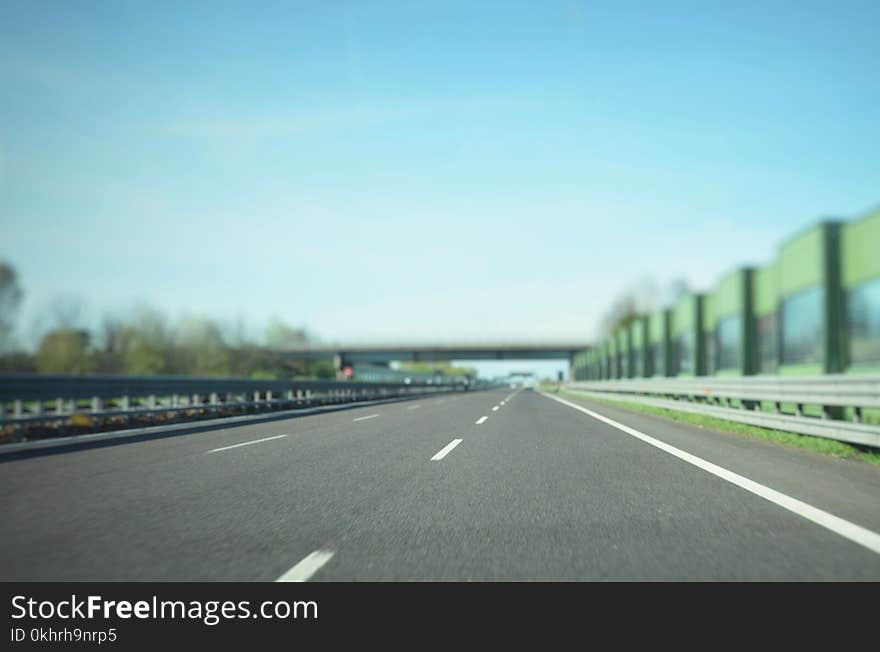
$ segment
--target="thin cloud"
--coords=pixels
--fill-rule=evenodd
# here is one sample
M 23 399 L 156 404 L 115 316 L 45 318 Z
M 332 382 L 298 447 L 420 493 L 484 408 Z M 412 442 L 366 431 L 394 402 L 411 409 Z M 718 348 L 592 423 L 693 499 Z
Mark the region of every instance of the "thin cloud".
M 366 129 L 382 125 L 429 118 L 436 115 L 476 115 L 505 106 L 504 102 L 497 100 L 474 99 L 408 102 L 314 109 L 305 111 L 232 113 L 207 111 L 200 115 L 177 119 L 167 124 L 166 129 L 175 135 L 216 140 L 256 140 L 272 137 L 294 137 L 317 132 Z

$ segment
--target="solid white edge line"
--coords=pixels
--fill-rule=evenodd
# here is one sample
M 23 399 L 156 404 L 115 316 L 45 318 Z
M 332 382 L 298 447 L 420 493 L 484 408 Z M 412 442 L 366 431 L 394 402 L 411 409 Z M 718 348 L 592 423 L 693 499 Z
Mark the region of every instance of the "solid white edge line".
M 287 437 L 287 434 L 280 435 L 244 442 L 240 443 L 223 447 L 215 448 L 207 452 L 209 453 L 213 453 L 232 449 L 240 447 L 263 442 Z
M 461 439 L 453 439 L 452 441 L 439 451 L 432 457 L 431 456 L 431 461 L 440 461 L 450 452 L 456 447 L 464 440 Z
M 353 422 L 355 422 L 370 419 L 375 418 L 380 416 L 380 414 L 371 414 L 371 415 L 355 418 L 354 417 Z
M 705 460 L 586 408 L 566 400 L 540 391 L 541 395 L 573 408 L 666 452 L 800 516 L 880 555 L 880 534 L 827 512 Z
M 480 425 L 485 422 L 488 418 L 488 416 L 482 416 L 482 417 L 478 419 L 475 423 L 475 425 Z
M 414 406 L 409 406 L 406 408 L 410 410 L 417 409 L 418 409 L 422 406 L 418 405 L 412 405 Z
M 277 582 L 304 582 L 309 579 L 328 562 L 336 554 L 332 551 L 326 550 L 316 550 L 310 554 L 274 581 Z

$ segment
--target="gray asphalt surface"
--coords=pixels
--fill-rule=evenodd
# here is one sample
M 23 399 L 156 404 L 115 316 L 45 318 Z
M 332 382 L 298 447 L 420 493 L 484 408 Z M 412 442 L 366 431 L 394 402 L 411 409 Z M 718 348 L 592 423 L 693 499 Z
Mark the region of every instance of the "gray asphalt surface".
M 320 549 L 334 553 L 314 574 L 311 581 L 359 580 L 880 580 L 880 555 L 802 517 L 571 408 L 530 390 L 520 391 L 496 411 L 491 410 L 514 391 L 505 389 L 371 406 L 108 447 L 0 462 L 0 488 L 6 500 L 0 527 L 0 580 L 274 580 Z M 589 408 L 693 454 L 871 530 L 880 532 L 880 469 L 861 462 L 839 460 L 801 450 L 709 431 L 580 400 Z M 463 440 L 439 462 L 430 459 L 454 439 Z M 284 437 L 215 452 L 210 450 L 279 435 Z

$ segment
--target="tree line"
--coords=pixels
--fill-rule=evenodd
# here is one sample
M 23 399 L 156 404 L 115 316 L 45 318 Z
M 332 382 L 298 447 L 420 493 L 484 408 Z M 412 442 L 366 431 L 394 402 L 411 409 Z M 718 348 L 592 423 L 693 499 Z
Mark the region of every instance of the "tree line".
M 331 360 L 309 361 L 282 361 L 248 336 L 241 321 L 229 327 L 207 317 L 189 317 L 172 322 L 162 311 L 143 306 L 126 319 L 107 316 L 94 331 L 77 325 L 79 308 L 75 301 L 59 299 L 54 307 L 55 326 L 43 335 L 34 351 L 26 351 L 14 342 L 15 320 L 23 295 L 16 271 L 10 264 L 0 261 L 0 371 L 55 373 L 103 373 L 141 375 L 167 374 L 197 376 L 228 376 L 266 378 L 302 377 L 307 378 L 334 378 L 335 370 Z M 265 345 L 271 349 L 306 344 L 314 339 L 304 329 L 291 327 L 279 320 L 274 320 L 265 332 Z

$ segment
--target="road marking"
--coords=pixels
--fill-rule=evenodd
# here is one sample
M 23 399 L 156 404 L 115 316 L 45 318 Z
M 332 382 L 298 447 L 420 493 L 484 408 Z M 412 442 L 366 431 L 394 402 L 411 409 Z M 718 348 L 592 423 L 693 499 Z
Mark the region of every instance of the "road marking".
M 502 404 L 502 407 L 505 403 L 505 402 L 503 399 L 500 403 L 501 406 Z
M 452 441 L 434 455 L 431 459 L 431 461 L 440 461 L 450 452 L 464 440 L 461 439 L 453 439 Z
M 412 406 L 408 406 L 407 409 L 411 410 L 418 409 L 422 406 L 418 405 L 414 405 Z
M 519 389 L 518 389 L 507 396 L 504 400 L 505 401 L 510 401 L 512 398 L 514 396 L 520 392 L 521 391 L 523 390 Z
M 353 422 L 354 422 L 375 418 L 380 416 L 381 415 L 377 413 L 377 414 L 373 414 L 361 417 L 355 418 L 354 417 Z
M 328 562 L 336 554 L 332 551 L 326 550 L 317 550 L 306 557 L 278 578 L 275 582 L 304 582 L 309 579 Z
M 497 411 L 499 408 L 499 406 L 493 406 L 492 411 Z
M 476 425 L 480 425 L 485 422 L 488 418 L 488 416 L 482 416 L 482 417 L 478 419 L 475 423 Z
M 218 448 L 208 451 L 208 453 L 213 453 L 232 449 L 240 447 L 278 439 L 287 437 L 289 435 L 283 434 L 281 435 L 273 436 L 241 443 L 223 447 Z
M 571 407 L 643 441 L 775 504 L 862 546 L 880 555 L 880 534 L 872 531 L 747 478 L 645 434 L 584 407 L 561 398 L 540 392 L 544 396 Z

